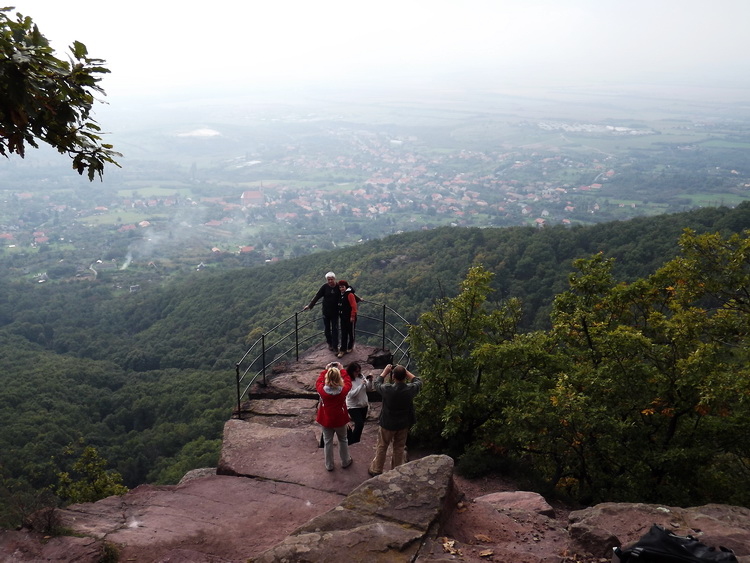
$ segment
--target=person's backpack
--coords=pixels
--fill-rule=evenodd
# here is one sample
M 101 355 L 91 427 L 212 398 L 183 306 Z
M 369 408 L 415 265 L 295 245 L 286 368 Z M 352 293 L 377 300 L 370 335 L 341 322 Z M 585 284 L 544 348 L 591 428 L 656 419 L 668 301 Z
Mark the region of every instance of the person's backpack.
M 363 301 L 356 293 L 354 287 L 350 285 L 349 288 L 354 296 L 357 303 L 359 303 Z
M 612 563 L 737 563 L 737 559 L 733 551 L 723 547 L 716 548 L 707 546 L 691 536 L 680 536 L 666 530 L 655 523 L 648 532 L 640 538 L 637 542 L 626 549 L 615 548 Z

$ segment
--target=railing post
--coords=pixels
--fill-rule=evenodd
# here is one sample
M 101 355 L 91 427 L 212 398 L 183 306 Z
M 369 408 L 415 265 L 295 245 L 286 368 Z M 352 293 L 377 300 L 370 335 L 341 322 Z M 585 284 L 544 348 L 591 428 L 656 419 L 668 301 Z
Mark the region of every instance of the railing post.
M 238 362 L 236 365 L 236 378 L 237 400 L 237 413 L 240 420 L 242 419 L 241 410 L 240 384 L 240 374 L 239 376 L 240 369 L 240 365 Z
M 261 337 L 262 339 L 261 347 L 262 351 L 262 365 L 263 381 L 263 385 L 266 386 L 266 356 L 265 351 L 266 353 L 265 342 L 265 332 Z
M 295 345 L 296 361 L 299 361 L 299 345 L 298 324 L 298 312 L 295 312 Z
M 382 313 L 382 350 L 385 350 L 386 348 L 385 344 L 386 340 L 385 334 L 386 320 L 386 306 L 387 305 L 383 304 Z

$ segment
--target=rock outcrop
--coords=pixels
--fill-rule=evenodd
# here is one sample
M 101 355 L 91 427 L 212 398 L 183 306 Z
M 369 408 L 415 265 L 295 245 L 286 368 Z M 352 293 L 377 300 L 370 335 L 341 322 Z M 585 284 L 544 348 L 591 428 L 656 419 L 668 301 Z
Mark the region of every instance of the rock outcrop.
M 452 497 L 453 460 L 446 456 L 428 456 L 385 473 L 362 484 L 353 491 L 335 508 L 314 518 L 296 530 L 280 543 L 252 560 L 258 563 L 270 563 L 282 561 L 308 562 L 335 561 L 391 562 L 415 560 L 425 542 L 436 539 L 441 521 L 456 506 L 456 499 Z
M 603 503 L 592 507 L 570 513 L 568 528 L 572 546 L 580 552 L 602 557 L 611 556 L 612 547 L 626 545 L 638 540 L 653 524 L 658 524 L 679 535 L 692 535 L 704 543 L 713 546 L 723 546 L 733 550 L 741 561 L 750 561 L 750 510 L 746 508 L 711 504 L 698 507 L 684 508 L 635 503 Z
M 453 460 L 447 456 L 410 453 L 411 462 L 371 479 L 367 472 L 375 442 L 379 403 L 373 402 L 361 443 L 349 447 L 355 463 L 343 470 L 337 460 L 334 471 L 326 472 L 318 442 L 320 430 L 314 423 L 316 404 L 313 382 L 322 367 L 334 357 L 321 345 L 273 377 L 264 388 L 258 385 L 225 426 L 219 468 L 191 471 L 177 486 L 139 486 L 124 495 L 54 511 L 54 520 L 67 535 L 45 537 L 41 531 L 53 516 L 41 513 L 22 530 L 0 532 L 0 562 L 51 561 L 97 562 L 105 560 L 184 563 L 361 561 L 365 562 L 444 561 L 530 563 L 597 563 L 610 561 L 612 547 L 634 542 L 656 522 L 679 534 L 692 534 L 708 545 L 733 548 L 740 562 L 750 563 L 750 509 L 718 505 L 689 508 L 607 503 L 575 511 L 547 501 L 536 493 L 512 490 L 508 484 L 466 480 L 453 473 Z M 380 372 L 365 362 L 373 349 L 363 348 L 343 359 L 360 361 L 366 374 Z

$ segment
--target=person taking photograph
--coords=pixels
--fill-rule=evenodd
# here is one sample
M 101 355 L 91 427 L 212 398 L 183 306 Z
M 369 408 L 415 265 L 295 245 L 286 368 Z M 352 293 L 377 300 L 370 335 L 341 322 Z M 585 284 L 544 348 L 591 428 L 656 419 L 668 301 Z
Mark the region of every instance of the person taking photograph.
M 403 366 L 388 364 L 374 383 L 375 389 L 382 395 L 382 404 L 379 422 L 379 430 L 375 456 L 370 465 L 368 471 L 371 476 L 382 474 L 389 445 L 392 449 L 392 469 L 405 462 L 405 447 L 410 427 L 416 422 L 416 418 L 413 401 L 421 389 L 422 381 Z
M 316 389 L 320 398 L 316 420 L 323 428 L 323 432 L 325 467 L 329 471 L 333 471 L 334 467 L 333 439 L 335 434 L 337 438 L 342 469 L 351 466 L 352 460 L 348 448 L 347 427 L 350 420 L 346 406 L 346 397 L 352 386 L 351 379 L 340 363 L 332 362 L 321 372 L 316 382 Z
M 346 405 L 350 418 L 354 425 L 353 429 L 349 434 L 349 445 L 360 442 L 369 407 L 369 402 L 367 392 L 374 390 L 372 376 L 363 377 L 360 364 L 356 362 L 352 362 L 346 367 L 346 371 L 349 375 L 352 383 L 352 387 L 346 397 Z

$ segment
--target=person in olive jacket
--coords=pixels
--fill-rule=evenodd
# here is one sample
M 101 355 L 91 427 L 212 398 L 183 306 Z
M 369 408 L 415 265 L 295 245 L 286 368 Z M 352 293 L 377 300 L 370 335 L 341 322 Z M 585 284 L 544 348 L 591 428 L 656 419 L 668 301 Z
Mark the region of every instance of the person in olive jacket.
M 404 463 L 406 441 L 410 427 L 416 422 L 413 400 L 422 388 L 422 381 L 403 366 L 399 365 L 387 365 L 374 383 L 375 389 L 382 395 L 382 404 L 379 422 L 379 430 L 375 456 L 368 470 L 369 474 L 374 476 L 382 473 L 389 445 L 392 447 L 392 469 Z M 384 382 L 387 376 L 391 382 Z
M 334 468 L 333 435 L 337 436 L 342 469 L 349 467 L 353 461 L 349 453 L 347 434 L 347 428 L 350 418 L 346 406 L 346 397 L 352 386 L 351 379 L 340 363 L 332 362 L 321 372 L 316 382 L 316 389 L 320 397 L 316 421 L 323 426 L 323 434 L 325 461 L 326 469 L 331 472 Z

